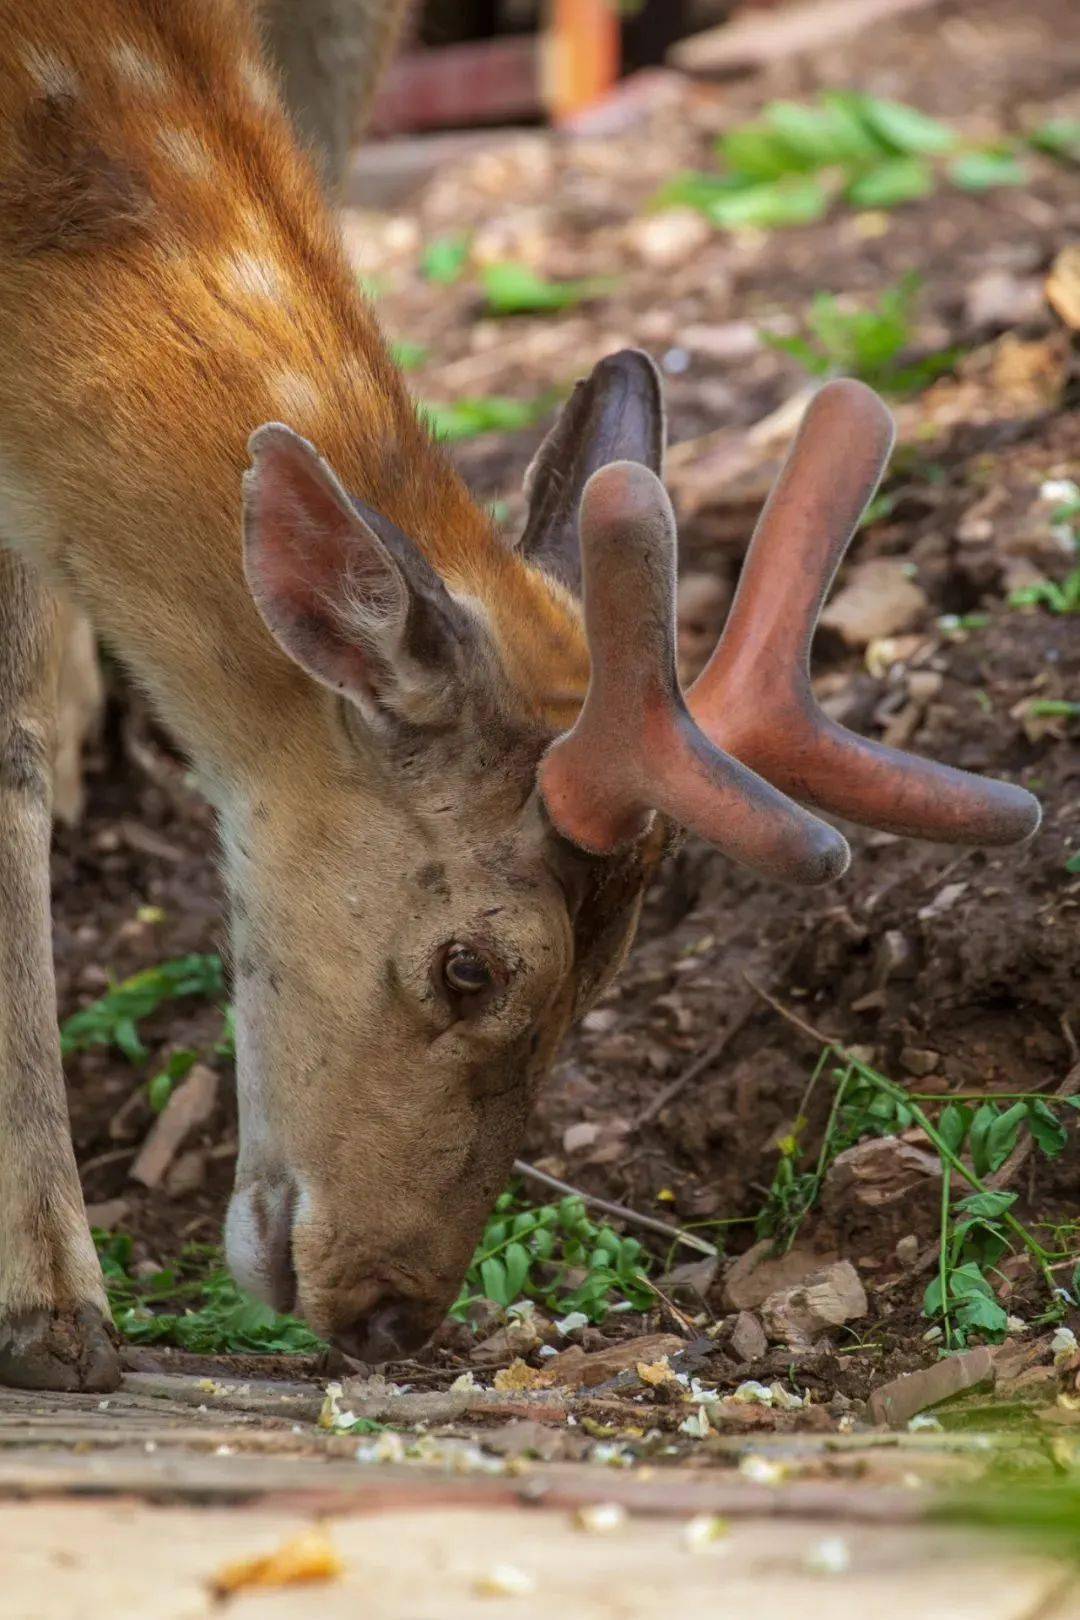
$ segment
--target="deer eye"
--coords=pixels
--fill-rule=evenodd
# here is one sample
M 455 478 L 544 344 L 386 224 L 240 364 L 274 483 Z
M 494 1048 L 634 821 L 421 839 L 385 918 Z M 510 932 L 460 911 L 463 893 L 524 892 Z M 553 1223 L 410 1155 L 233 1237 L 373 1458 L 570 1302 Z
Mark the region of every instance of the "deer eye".
M 447 948 L 442 965 L 442 975 L 445 986 L 454 996 L 476 996 L 489 990 L 495 981 L 495 971 L 489 960 L 473 947 L 460 943 L 453 943 Z

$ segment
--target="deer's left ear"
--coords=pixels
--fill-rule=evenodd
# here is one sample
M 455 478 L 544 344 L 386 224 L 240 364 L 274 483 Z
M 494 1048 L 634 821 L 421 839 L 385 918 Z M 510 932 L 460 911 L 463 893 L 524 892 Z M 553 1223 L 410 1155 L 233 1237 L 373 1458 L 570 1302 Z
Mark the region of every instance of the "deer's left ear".
M 383 516 L 350 497 L 315 448 L 286 426 L 270 423 L 255 431 L 248 444 L 254 462 L 244 479 L 244 565 L 249 587 L 260 614 L 283 651 L 318 681 L 351 700 L 370 723 L 384 726 L 397 719 L 415 725 L 445 725 L 460 712 L 462 682 L 476 641 L 475 623 L 453 598 L 416 545 Z
M 526 473 L 525 485 L 529 513 L 519 548 L 528 561 L 545 570 L 578 595 L 581 589 L 582 568 L 578 532 L 578 513 L 582 492 L 593 472 L 614 461 L 640 462 L 659 476 L 662 472 L 665 437 L 664 410 L 660 375 L 652 359 L 642 351 L 626 349 L 599 361 L 588 378 L 578 382 Z

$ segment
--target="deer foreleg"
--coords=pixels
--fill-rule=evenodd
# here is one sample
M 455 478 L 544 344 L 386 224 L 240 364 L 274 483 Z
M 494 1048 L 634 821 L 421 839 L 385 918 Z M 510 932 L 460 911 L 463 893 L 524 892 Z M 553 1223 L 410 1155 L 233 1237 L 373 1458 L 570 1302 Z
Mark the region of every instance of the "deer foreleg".
M 89 1232 L 71 1140 L 61 1063 L 50 930 L 49 855 L 51 812 L 51 770 L 56 693 L 53 604 L 26 563 L 0 548 L 0 1381 L 24 1387 L 56 1389 L 110 1389 L 119 1381 L 119 1371 L 100 1271 Z

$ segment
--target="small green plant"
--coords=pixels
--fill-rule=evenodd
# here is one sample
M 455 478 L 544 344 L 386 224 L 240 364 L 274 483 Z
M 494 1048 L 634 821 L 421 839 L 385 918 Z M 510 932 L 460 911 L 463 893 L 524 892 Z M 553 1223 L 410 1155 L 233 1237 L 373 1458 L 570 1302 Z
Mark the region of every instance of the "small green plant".
M 516 1183 L 499 1198 L 450 1315 L 463 1321 L 476 1301 L 486 1298 L 505 1308 L 531 1299 L 553 1313 L 580 1312 L 589 1322 L 601 1322 L 611 1309 L 648 1310 L 657 1298 L 647 1279 L 653 1262 L 638 1241 L 592 1219 L 578 1196 L 543 1205 L 529 1204 Z M 116 1326 L 125 1337 L 135 1343 L 167 1343 L 201 1354 L 267 1353 L 306 1354 L 319 1352 L 325 1346 L 302 1322 L 279 1314 L 240 1291 L 225 1269 L 217 1247 L 189 1243 L 171 1265 L 144 1278 L 132 1274 L 133 1239 L 125 1233 L 93 1233 Z
M 818 1198 L 826 1173 L 839 1154 L 865 1137 L 897 1135 L 915 1125 L 939 1156 L 942 1174 L 939 1266 L 924 1296 L 924 1314 L 940 1321 L 946 1348 L 965 1345 L 973 1331 L 988 1339 L 1001 1339 L 1009 1319 L 994 1290 L 995 1268 L 1006 1252 L 1028 1251 L 1042 1274 L 1049 1294 L 1045 1321 L 1061 1316 L 1061 1297 L 1051 1264 L 1074 1259 L 1074 1254 L 1048 1251 L 1011 1211 L 1017 1195 L 987 1186 L 984 1179 L 1004 1165 L 1025 1128 L 1044 1157 L 1057 1158 L 1067 1143 L 1066 1119 L 1080 1108 L 1080 1098 L 1048 1098 L 1036 1093 L 967 1093 L 962 1096 L 921 1095 L 896 1085 L 867 1064 L 840 1049 L 826 1045 L 809 1080 L 794 1131 L 778 1144 L 780 1160 L 757 1222 L 758 1236 L 772 1236 L 776 1248 L 786 1252 Z M 801 1144 L 810 1099 L 826 1070 L 835 1087 L 818 1155 L 812 1167 L 803 1167 Z M 971 1192 L 954 1200 L 953 1187 L 965 1182 Z M 927 1110 L 941 1109 L 935 1123 Z
M 200 996 L 216 1001 L 225 999 L 225 982 L 221 959 L 216 955 L 196 955 L 192 954 L 146 969 L 114 985 L 99 999 L 67 1018 L 61 1026 L 61 1050 L 66 1055 L 95 1046 L 115 1046 L 132 1064 L 142 1064 L 150 1054 L 140 1036 L 139 1023 L 166 1002 L 187 997 Z
M 913 107 L 865 94 L 840 91 L 821 94 L 815 103 L 773 102 L 758 119 L 729 131 L 716 144 L 722 167 L 719 173 L 690 172 L 674 178 L 653 201 L 655 206 L 683 205 L 698 208 L 720 229 L 753 226 L 765 229 L 807 223 L 823 218 L 837 197 L 859 209 L 889 209 L 932 194 L 942 177 L 959 188 L 975 191 L 1021 183 L 1027 178 L 1021 158 L 1008 146 L 962 150 L 955 130 Z
M 202 1245 L 187 1245 L 173 1265 L 142 1279 L 130 1272 L 133 1244 L 129 1235 L 94 1232 L 112 1313 L 118 1329 L 128 1340 L 138 1343 L 169 1343 L 200 1354 L 229 1354 L 249 1352 L 307 1354 L 320 1352 L 326 1346 L 295 1318 L 279 1316 L 267 1306 L 242 1293 L 222 1267 L 217 1249 Z
M 612 1308 L 620 1305 L 643 1311 L 655 1303 L 655 1295 L 648 1282 L 651 1260 L 637 1239 L 620 1236 L 612 1227 L 593 1221 L 580 1197 L 569 1196 L 557 1203 L 535 1206 L 524 1200 L 516 1184 L 499 1197 L 451 1315 L 463 1319 L 476 1299 L 485 1298 L 505 1307 L 529 1299 L 558 1314 L 581 1312 L 590 1322 L 601 1322 Z
M 956 364 L 962 351 L 952 347 L 907 363 L 902 358 L 911 344 L 913 311 L 920 284 L 917 276 L 907 276 L 896 286 L 883 292 L 877 302 L 866 309 L 847 309 L 833 295 L 818 293 L 813 300 L 803 334 L 787 336 L 761 330 L 764 343 L 796 360 L 813 376 L 856 375 L 880 391 L 896 395 L 919 391 Z
M 512 432 L 531 426 L 550 408 L 550 396 L 525 401 L 502 396 L 485 396 L 461 399 L 447 404 L 424 402 L 419 407 L 436 437 L 449 442 L 465 440 L 493 431 Z
M 481 269 L 481 283 L 489 312 L 499 316 L 507 316 L 530 313 L 556 313 L 609 293 L 615 283 L 612 277 L 602 277 L 560 281 L 549 280 L 525 264 L 507 262 L 487 265 Z
M 158 1113 L 163 1111 L 169 1100 L 175 1085 L 187 1075 L 198 1060 L 198 1053 L 187 1048 L 174 1051 L 169 1057 L 161 1070 L 154 1075 L 147 1083 L 147 1099 L 153 1112 Z
M 470 251 L 470 238 L 465 232 L 436 238 L 422 252 L 420 263 L 421 272 L 428 281 L 443 285 L 452 285 L 461 279 L 466 267 Z
M 427 346 L 403 340 L 391 344 L 391 350 L 392 356 L 396 364 L 404 371 L 414 370 L 424 364 L 428 357 L 428 352 Z
M 1062 118 L 1049 121 L 1031 132 L 1027 137 L 1031 146 L 1063 162 L 1080 164 L 1080 119 Z
M 1013 591 L 1009 597 L 1009 606 L 1014 607 L 1041 606 L 1058 615 L 1071 615 L 1080 613 L 1080 568 L 1076 568 L 1060 584 L 1046 579 Z

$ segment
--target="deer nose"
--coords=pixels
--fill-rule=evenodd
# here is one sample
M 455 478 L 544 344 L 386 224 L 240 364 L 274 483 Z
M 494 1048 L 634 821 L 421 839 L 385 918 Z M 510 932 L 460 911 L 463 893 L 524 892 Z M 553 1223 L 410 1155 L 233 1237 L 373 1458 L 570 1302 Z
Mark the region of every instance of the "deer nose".
M 384 1298 L 372 1309 L 365 1313 L 349 1326 L 334 1332 L 332 1342 L 346 1355 L 369 1364 L 378 1364 L 406 1356 L 420 1349 L 430 1335 L 432 1325 L 424 1320 L 415 1303 L 409 1300 Z

